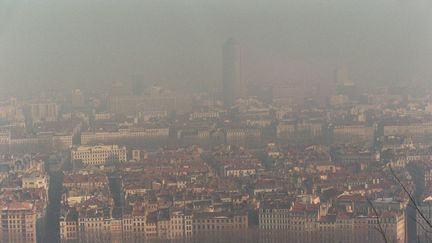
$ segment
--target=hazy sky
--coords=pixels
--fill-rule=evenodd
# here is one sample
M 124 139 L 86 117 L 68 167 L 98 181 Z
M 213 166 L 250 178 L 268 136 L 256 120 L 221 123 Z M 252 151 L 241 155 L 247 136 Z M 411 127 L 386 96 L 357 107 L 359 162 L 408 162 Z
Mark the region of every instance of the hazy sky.
M 148 83 L 175 84 L 179 86 L 207 86 L 221 81 L 221 45 L 228 37 L 233 37 L 243 44 L 245 52 L 245 75 L 249 82 L 300 81 L 312 81 L 329 82 L 336 67 L 346 66 L 355 82 L 406 82 L 414 80 L 432 80 L 432 2 L 428 0 L 97 0 L 0 0 L 0 82 L 2 91 L 31 86 L 43 87 L 47 85 L 57 87 L 63 84 L 68 87 L 105 85 L 115 81 L 141 79 Z

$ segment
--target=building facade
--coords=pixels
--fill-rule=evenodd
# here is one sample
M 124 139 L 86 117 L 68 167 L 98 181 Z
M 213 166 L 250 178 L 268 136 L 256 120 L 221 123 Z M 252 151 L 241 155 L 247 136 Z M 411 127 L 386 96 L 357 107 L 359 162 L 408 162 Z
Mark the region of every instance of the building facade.
M 127 158 L 127 152 L 126 147 L 121 147 L 117 145 L 101 145 L 97 146 L 79 146 L 72 148 L 71 153 L 71 160 L 76 161 L 81 160 L 84 164 L 95 165 L 101 165 L 106 163 L 110 159 L 118 160 L 120 162 L 126 162 Z

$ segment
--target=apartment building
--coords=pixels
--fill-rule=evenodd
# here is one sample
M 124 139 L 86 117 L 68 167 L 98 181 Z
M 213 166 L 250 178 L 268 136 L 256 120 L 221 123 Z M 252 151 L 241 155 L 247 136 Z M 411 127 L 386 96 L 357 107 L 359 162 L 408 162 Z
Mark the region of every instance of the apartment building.
M 248 217 L 247 213 L 243 212 L 236 213 L 228 212 L 203 212 L 199 213 L 195 213 L 193 219 L 193 235 L 200 235 L 216 233 L 229 232 L 239 232 L 248 228 Z
M 351 213 L 341 212 L 334 214 L 328 214 L 321 205 L 316 205 L 295 203 L 291 206 L 286 205 L 282 206 L 278 205 L 259 209 L 259 228 L 265 232 L 271 237 L 279 237 L 283 236 L 300 242 L 312 242 L 316 241 L 323 242 L 378 242 L 383 239 L 377 230 L 379 223 L 384 228 L 388 242 L 400 243 L 404 243 L 406 239 L 405 224 L 405 214 L 401 211 L 384 211 L 377 216 L 372 214 L 362 215 L 356 215 Z
M 36 210 L 35 206 L 31 203 L 25 202 L 15 202 L 17 201 L 3 204 L 0 209 L 1 220 L 0 231 L 2 242 L 36 242 L 36 225 L 37 217 Z

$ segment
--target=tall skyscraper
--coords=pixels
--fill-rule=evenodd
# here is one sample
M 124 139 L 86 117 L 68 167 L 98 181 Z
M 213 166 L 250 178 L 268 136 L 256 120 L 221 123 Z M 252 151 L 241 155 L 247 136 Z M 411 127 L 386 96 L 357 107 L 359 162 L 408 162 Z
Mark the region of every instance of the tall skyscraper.
M 222 55 L 223 77 L 223 87 L 224 105 L 229 106 L 233 105 L 236 99 L 246 96 L 246 84 L 242 74 L 242 50 L 238 43 L 234 39 L 229 39 L 223 46 Z

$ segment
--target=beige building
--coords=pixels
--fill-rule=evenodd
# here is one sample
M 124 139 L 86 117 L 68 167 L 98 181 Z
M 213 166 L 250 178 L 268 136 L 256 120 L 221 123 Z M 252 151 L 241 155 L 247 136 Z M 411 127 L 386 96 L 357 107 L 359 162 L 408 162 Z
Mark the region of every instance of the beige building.
M 72 147 L 73 143 L 73 134 L 54 134 L 52 137 L 52 142 L 54 147 L 57 148 L 63 148 L 68 149 Z
M 34 174 L 31 174 L 22 178 L 22 188 L 42 188 L 48 191 L 48 185 L 49 181 L 47 176 L 45 175 L 40 174 L 36 173 L 32 173 Z
M 323 126 L 322 122 L 318 121 L 284 121 L 277 124 L 276 131 L 277 139 L 282 142 L 294 142 L 314 140 L 322 138 L 323 134 Z
M 63 241 L 78 240 L 78 229 L 77 213 L 75 212 L 68 212 L 65 216 L 61 216 L 59 220 L 60 238 Z
M 71 153 L 71 159 L 74 161 L 81 160 L 84 164 L 95 165 L 100 165 L 104 164 L 109 159 L 113 157 L 120 162 L 125 162 L 127 159 L 127 152 L 126 147 L 121 147 L 117 145 L 100 145 L 96 146 L 80 146 L 72 148 Z
M 256 173 L 256 167 L 255 169 L 254 165 L 249 165 L 245 164 L 247 165 L 229 165 L 224 167 L 224 175 L 228 177 L 241 177 L 255 175 Z
M 137 162 L 141 161 L 141 150 L 137 149 L 133 149 L 132 152 L 132 160 Z
M 297 242 L 326 242 L 330 243 L 337 242 L 354 242 L 358 243 L 369 242 L 378 242 L 382 241 L 382 235 L 377 231 L 378 221 L 385 231 L 388 242 L 399 243 L 404 243 L 406 239 L 405 224 L 405 216 L 403 212 L 397 211 L 384 211 L 378 218 L 374 215 L 369 215 L 365 216 L 349 214 L 344 212 L 330 215 L 323 211 L 325 209 L 317 205 L 307 205 L 296 203 L 291 206 L 261 208 L 259 211 L 259 227 L 268 239 L 274 239 L 278 240 L 282 237 L 286 240 Z
M 217 111 L 209 111 L 205 112 L 194 112 L 189 115 L 189 119 L 191 120 L 200 119 L 215 119 L 220 117 L 220 113 Z
M 168 209 L 159 210 L 153 214 L 148 215 L 146 211 L 142 209 L 125 212 L 122 219 L 114 219 L 101 208 L 89 208 L 79 213 L 79 217 L 76 213 L 74 218 L 73 208 L 63 217 L 60 218 L 60 237 L 63 242 L 70 240 L 88 240 L 92 241 L 98 237 L 109 238 L 113 239 L 117 237 L 123 237 L 123 239 L 140 240 L 150 240 L 154 239 L 167 240 L 177 240 L 192 237 L 192 214 L 183 212 L 183 210 L 175 211 Z
M 172 211 L 168 209 L 158 210 L 158 213 L 156 227 L 158 238 L 162 240 L 172 240 L 177 239 L 188 238 L 192 236 L 192 213 L 186 213 L 182 210 L 178 211 Z
M 10 141 L 10 135 L 11 137 L 10 131 L 6 130 L 1 130 L 0 133 L 0 145 L 8 145 Z
M 236 213 L 218 212 L 205 212 L 194 214 L 193 221 L 193 235 L 202 235 L 215 233 L 230 232 L 237 232 L 248 228 L 248 216 L 246 213 L 242 213 L 234 214 Z

